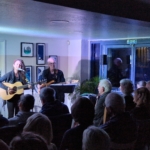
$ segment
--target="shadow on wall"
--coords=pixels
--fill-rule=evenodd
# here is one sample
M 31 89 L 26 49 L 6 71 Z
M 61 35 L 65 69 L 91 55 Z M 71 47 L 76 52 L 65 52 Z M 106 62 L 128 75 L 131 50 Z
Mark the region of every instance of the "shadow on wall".
M 81 83 L 85 80 L 89 78 L 89 68 L 90 70 L 89 65 L 90 61 L 88 60 L 82 59 L 84 60 L 80 60 L 77 65 L 72 76 L 72 79 L 79 80 L 80 84 Z

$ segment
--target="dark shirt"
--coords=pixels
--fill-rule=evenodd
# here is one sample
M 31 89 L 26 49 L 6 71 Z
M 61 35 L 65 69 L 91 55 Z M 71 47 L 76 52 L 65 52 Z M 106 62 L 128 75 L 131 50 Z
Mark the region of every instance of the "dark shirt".
M 134 119 L 139 120 L 146 120 L 150 119 L 150 115 L 147 108 L 144 106 L 140 106 L 142 107 L 136 107 L 132 110 L 130 112 L 131 115 Z
M 126 111 L 131 111 L 134 107 L 135 109 L 135 105 L 136 105 L 133 101 L 133 96 L 131 95 L 125 95 L 124 97 L 126 105 L 125 110 Z
M 104 104 L 106 96 L 111 92 L 107 92 L 103 94 L 97 99 L 97 101 L 95 107 L 95 114 L 94 121 L 93 122 L 95 126 L 100 126 L 103 122 L 104 106 L 105 108 Z
M 82 137 L 83 131 L 89 126 L 80 125 L 78 126 L 73 128 L 66 131 L 64 135 L 61 143 L 60 150 L 82 150 Z
M 8 119 L 7 119 L 1 115 L 0 116 L 0 127 L 7 126 L 9 124 Z
M 11 118 L 9 118 L 9 125 L 16 125 L 20 123 L 26 123 L 26 121 L 30 116 L 34 114 L 34 112 L 27 112 L 19 111 L 16 115 L 15 117 Z
M 123 75 L 121 69 L 120 69 L 115 65 L 114 65 L 109 69 L 108 74 L 107 76 L 111 83 L 113 87 L 119 87 L 120 85 L 120 80 L 123 79 Z
M 41 111 L 39 111 L 49 117 L 51 116 L 55 116 L 69 113 L 68 107 L 64 104 L 61 102 L 57 100 L 53 101 L 55 102 L 46 102 L 42 107 Z
M 109 121 L 108 121 L 104 124 L 100 126 L 100 128 L 104 129 L 109 135 L 112 142 L 117 143 L 121 143 L 123 144 L 133 142 L 136 138 L 136 124 L 128 112 L 123 112 L 123 113 L 115 115 L 116 116 L 111 117 Z
M 42 74 L 42 78 L 47 80 L 47 82 L 49 82 L 53 80 L 55 81 L 55 83 L 65 82 L 65 80 L 63 72 L 61 70 L 57 69 L 54 70 L 54 74 L 51 74 L 49 67 L 48 69 L 45 69 Z

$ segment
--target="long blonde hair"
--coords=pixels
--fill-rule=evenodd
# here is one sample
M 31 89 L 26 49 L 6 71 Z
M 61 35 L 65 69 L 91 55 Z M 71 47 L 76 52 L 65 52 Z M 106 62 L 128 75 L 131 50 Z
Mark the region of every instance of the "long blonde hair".
M 41 136 L 45 139 L 48 145 L 51 143 L 53 136 L 52 127 L 51 122 L 48 117 L 40 113 L 36 113 L 34 114 L 28 118 L 25 126 L 24 127 L 23 131 L 32 132 Z

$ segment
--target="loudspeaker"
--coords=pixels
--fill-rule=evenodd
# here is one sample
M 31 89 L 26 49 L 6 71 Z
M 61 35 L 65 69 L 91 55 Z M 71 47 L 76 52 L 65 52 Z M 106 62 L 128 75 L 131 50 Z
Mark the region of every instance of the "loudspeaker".
M 130 64 L 130 55 L 127 55 L 126 58 L 126 63 L 129 64 Z
M 107 65 L 107 55 L 103 55 L 103 65 Z

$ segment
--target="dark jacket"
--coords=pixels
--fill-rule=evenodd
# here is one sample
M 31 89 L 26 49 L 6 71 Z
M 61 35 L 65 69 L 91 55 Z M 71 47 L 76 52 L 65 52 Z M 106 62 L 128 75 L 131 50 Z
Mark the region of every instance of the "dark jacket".
M 26 123 L 26 121 L 30 116 L 34 114 L 34 112 L 25 112 L 19 111 L 16 115 L 15 117 L 9 119 L 8 122 L 9 120 L 9 125 L 17 125 L 19 123 Z
M 65 80 L 64 75 L 62 71 L 58 69 L 55 69 L 54 74 L 51 74 L 49 67 L 48 69 L 45 69 L 42 74 L 42 78 L 47 80 L 47 82 L 49 82 L 53 80 L 55 81 L 55 83 L 65 82 Z
M 113 87 L 119 87 L 120 85 L 120 80 L 123 79 L 123 75 L 121 69 L 118 68 L 118 66 L 114 65 L 109 69 L 108 74 L 107 76 L 110 81 L 111 82 Z
M 123 112 L 123 113 L 115 115 L 116 116 L 111 117 L 109 121 L 108 121 L 104 124 L 99 127 L 103 129 L 104 129 L 109 135 L 112 142 L 117 143 L 129 143 L 135 141 L 136 137 L 136 124 L 128 112 Z
M 95 107 L 95 114 L 94 121 L 93 122 L 95 126 L 100 126 L 103 122 L 104 106 L 105 108 L 104 104 L 106 96 L 111 92 L 107 92 L 103 94 L 97 99 Z
M 140 106 L 142 107 L 136 107 L 132 110 L 130 112 L 131 115 L 134 119 L 139 120 L 146 120 L 150 119 L 150 115 L 148 110 L 149 109 L 144 106 Z
M 8 119 L 7 119 L 1 115 L 0 116 L 0 127 L 7 126 L 9 124 Z
M 23 84 L 27 84 L 26 80 L 21 78 L 20 73 L 19 76 L 18 80 L 15 76 L 14 70 L 11 71 L 7 73 L 3 76 L 0 78 L 0 87 L 6 90 L 7 90 L 7 87 L 1 82 L 7 82 L 12 84 L 18 81 L 19 81 Z
M 83 131 L 89 126 L 80 125 L 79 126 L 72 128 L 66 131 L 64 135 L 61 143 L 60 150 L 67 150 L 65 149 L 70 150 L 82 150 L 82 139 Z
M 39 111 L 49 117 L 51 116 L 55 116 L 69 113 L 68 107 L 64 104 L 59 101 L 60 100 L 56 100 L 53 102 L 46 102 L 42 107 L 41 111 Z
M 126 111 L 131 111 L 134 107 L 135 109 L 135 105 L 136 105 L 133 101 L 133 96 L 131 95 L 125 95 L 124 97 L 126 105 L 125 110 Z

